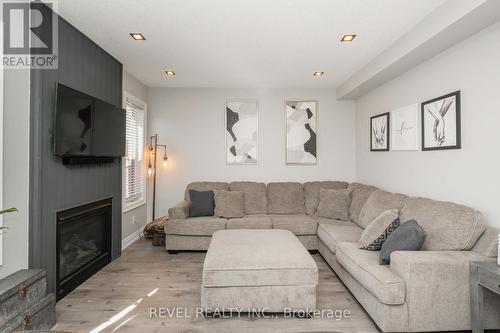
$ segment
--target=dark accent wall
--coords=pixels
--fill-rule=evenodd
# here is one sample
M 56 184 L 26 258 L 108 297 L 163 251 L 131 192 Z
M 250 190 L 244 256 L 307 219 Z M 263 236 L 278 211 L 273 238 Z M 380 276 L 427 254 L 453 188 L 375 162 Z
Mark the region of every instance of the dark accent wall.
M 51 292 L 55 292 L 56 252 L 56 212 L 62 210 L 106 198 L 112 198 L 113 209 L 112 234 L 112 258 L 115 259 L 121 255 L 121 192 L 122 172 L 120 159 L 116 159 L 113 163 L 100 165 L 72 166 L 63 166 L 61 159 L 53 156 L 53 128 L 55 113 L 55 89 L 58 82 L 121 107 L 122 103 L 122 64 L 70 24 L 60 17 L 58 23 L 59 31 L 58 70 L 31 70 L 30 109 L 31 113 L 30 150 L 30 201 L 29 260 L 31 268 L 42 268 L 47 270 L 48 287 Z

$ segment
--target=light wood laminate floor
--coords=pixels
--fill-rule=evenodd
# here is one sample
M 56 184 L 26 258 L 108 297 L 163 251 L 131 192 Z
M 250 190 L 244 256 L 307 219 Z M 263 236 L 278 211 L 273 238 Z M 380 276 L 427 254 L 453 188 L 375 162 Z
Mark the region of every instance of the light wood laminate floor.
M 186 252 L 173 255 L 167 254 L 163 247 L 153 247 L 148 240 L 139 240 L 126 249 L 118 260 L 114 261 L 56 304 L 57 324 L 53 330 L 100 333 L 105 332 L 136 332 L 140 333 L 155 332 L 238 332 L 377 332 L 375 325 L 319 254 L 313 255 L 319 269 L 319 284 L 317 290 L 317 308 L 324 310 L 350 310 L 350 319 L 321 318 L 305 319 L 277 317 L 278 318 L 250 318 L 246 316 L 227 318 L 205 318 L 196 315 L 196 308 L 200 306 L 200 288 L 202 276 L 202 267 L 205 253 L 197 252 Z M 164 318 L 151 318 L 150 314 L 152 307 L 158 313 L 164 310 Z M 168 312 L 178 308 L 179 316 L 168 317 Z

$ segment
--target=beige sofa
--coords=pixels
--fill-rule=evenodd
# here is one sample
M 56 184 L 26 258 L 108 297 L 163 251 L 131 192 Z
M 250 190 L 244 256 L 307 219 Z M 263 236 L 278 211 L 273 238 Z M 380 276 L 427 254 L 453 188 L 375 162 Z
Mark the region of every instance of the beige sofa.
M 295 234 L 308 250 L 318 250 L 317 233 L 319 219 L 315 219 L 316 208 L 319 202 L 319 188 L 338 189 L 345 189 L 349 186 L 346 182 L 330 181 L 323 182 L 293 183 L 272 183 L 268 184 L 252 182 L 234 182 L 230 183 L 216 182 L 197 182 L 189 184 L 186 189 L 184 200 L 174 207 L 169 209 L 169 216 L 170 220 L 166 227 L 167 250 L 171 251 L 186 250 L 207 250 L 212 234 L 217 230 L 249 228 L 260 229 L 283 229 L 288 230 Z M 243 191 L 245 216 L 242 218 L 226 219 L 214 217 L 204 217 L 188 218 L 189 196 L 189 189 L 202 191 L 218 189 Z
M 271 228 L 288 230 L 295 234 L 308 250 L 318 250 L 347 287 L 369 314 L 381 330 L 385 332 L 467 330 L 471 329 L 469 297 L 469 262 L 495 260 L 497 255 L 496 236 L 500 231 L 484 225 L 479 212 L 466 206 L 391 193 L 366 185 L 333 181 L 294 183 L 271 183 L 267 184 L 251 182 L 198 182 L 189 184 L 186 189 L 185 200 L 169 210 L 170 219 L 165 228 L 167 251 L 190 250 L 206 250 L 214 231 L 226 229 L 254 228 L 261 229 Z M 378 263 L 379 253 L 358 249 L 357 243 L 365 227 L 382 211 L 393 208 L 399 209 L 401 222 L 414 219 L 423 227 L 427 234 L 427 238 L 421 251 L 393 252 L 390 266 L 383 266 Z M 236 219 L 224 219 L 213 217 L 188 218 L 189 189 L 202 190 L 222 189 L 244 191 L 245 217 Z M 347 189 L 351 198 L 349 215 L 351 221 L 341 221 L 316 217 L 320 188 L 335 189 Z M 487 294 L 485 302 L 486 328 L 500 328 L 500 301 L 492 295 Z

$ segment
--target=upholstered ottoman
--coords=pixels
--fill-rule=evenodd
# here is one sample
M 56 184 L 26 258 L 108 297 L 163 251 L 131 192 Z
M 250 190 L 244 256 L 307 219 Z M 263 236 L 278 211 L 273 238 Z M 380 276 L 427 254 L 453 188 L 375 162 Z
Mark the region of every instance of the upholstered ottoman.
M 290 231 L 271 229 L 250 229 L 246 230 L 222 230 L 214 233 L 204 262 L 201 292 L 201 306 L 207 313 L 236 311 L 263 312 L 312 311 L 316 309 L 316 288 L 318 281 L 318 271 L 316 263 L 304 246 Z

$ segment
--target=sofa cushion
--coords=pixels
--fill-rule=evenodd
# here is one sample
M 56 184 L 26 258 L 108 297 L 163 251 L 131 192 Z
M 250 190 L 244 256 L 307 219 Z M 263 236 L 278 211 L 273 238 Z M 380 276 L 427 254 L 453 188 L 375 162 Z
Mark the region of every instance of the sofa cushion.
M 400 277 L 387 266 L 379 265 L 379 252 L 362 250 L 357 247 L 357 243 L 343 242 L 337 244 L 336 255 L 338 262 L 359 282 L 382 303 L 390 305 L 404 304 L 406 291 L 405 284 L 402 278 Z
M 415 220 L 424 230 L 427 234 L 426 240 L 421 249 L 426 250 L 470 250 L 474 245 L 485 229 L 485 225 L 482 221 L 480 213 L 474 209 L 454 203 L 437 201 L 424 198 L 409 198 L 400 213 L 400 221 Z
M 305 199 L 305 204 L 306 214 L 313 217 L 316 213 L 320 198 L 319 193 L 320 189 L 327 189 L 336 190 L 345 189 L 349 186 L 347 182 L 339 181 L 315 181 L 311 182 L 306 182 L 303 184 Z
M 334 190 L 320 189 L 320 200 L 317 211 L 317 216 L 327 218 L 338 220 L 342 220 L 346 221 L 349 220 L 349 210 L 350 198 L 348 192 L 345 190 Z
M 273 225 L 273 229 L 281 229 L 288 230 L 297 235 L 316 235 L 317 231 L 317 224 L 316 220 L 311 217 L 304 214 L 298 215 L 270 215 Z
M 265 183 L 249 182 L 233 182 L 229 184 L 229 189 L 232 191 L 243 191 L 244 209 L 245 214 L 267 214 L 267 192 Z
M 341 225 L 345 225 L 343 226 L 350 225 L 348 226 L 352 225 L 356 226 L 358 225 L 350 221 L 345 221 L 332 219 L 319 217 L 316 217 L 314 218 L 318 224 L 322 224 Z
M 318 227 L 318 238 L 328 247 L 331 252 L 335 253 L 337 244 L 343 242 L 358 242 L 363 231 L 359 226 L 351 222 L 347 222 L 351 224 L 337 224 L 339 225 L 321 223 Z
M 214 196 L 215 206 L 214 215 L 219 217 L 228 218 L 236 218 L 243 217 L 244 213 L 243 200 L 243 192 L 239 191 L 213 190 Z
M 392 233 L 389 236 L 382 246 L 380 253 L 379 263 L 382 265 L 390 264 L 390 258 L 392 253 L 398 251 L 419 251 L 425 241 L 426 235 L 425 231 L 413 220 L 404 223 Z
M 365 228 L 376 218 L 383 212 L 390 209 L 397 209 L 399 214 L 399 211 L 404 205 L 407 199 L 407 196 L 400 194 L 396 193 L 392 193 L 380 190 L 374 190 L 370 195 L 360 212 L 358 224 L 363 228 Z
M 304 195 L 302 183 L 290 182 L 284 183 L 269 183 L 267 186 L 267 205 L 268 213 L 273 214 L 304 214 L 305 212 Z
M 229 185 L 225 182 L 193 182 L 189 184 L 188 184 L 185 191 L 185 200 L 189 202 L 190 202 L 189 190 L 203 191 L 224 190 L 228 190 Z
M 216 231 L 220 230 L 224 230 L 226 226 L 226 219 L 214 217 L 192 217 L 182 220 L 169 220 L 165 226 L 165 230 L 166 234 L 173 235 L 198 236 L 210 236 Z
M 189 213 L 189 217 L 210 216 L 214 216 L 214 210 L 215 206 L 214 199 L 214 191 L 197 191 L 192 189 L 188 191 L 190 195 Z
M 272 222 L 270 217 L 266 215 L 248 215 L 241 218 L 234 218 L 227 220 L 226 225 L 226 229 L 272 229 Z
M 361 249 L 364 249 L 372 251 L 378 251 L 381 249 L 382 245 L 387 239 L 389 235 L 399 227 L 400 223 L 398 216 L 398 210 L 394 209 L 390 209 L 381 213 L 373 222 L 369 224 L 367 228 L 364 230 L 358 243 L 358 247 Z
M 368 199 L 371 193 L 377 189 L 376 187 L 366 185 L 358 183 L 352 183 L 348 186 L 348 190 L 350 197 L 350 209 L 349 207 L 350 220 L 356 223 L 359 223 L 359 215 L 364 205 Z

